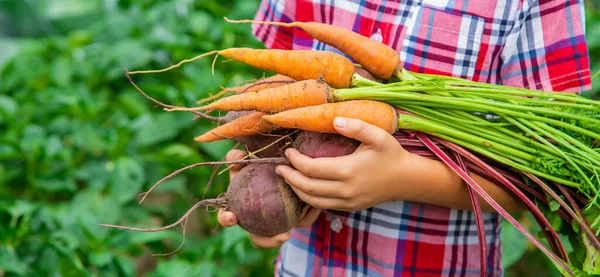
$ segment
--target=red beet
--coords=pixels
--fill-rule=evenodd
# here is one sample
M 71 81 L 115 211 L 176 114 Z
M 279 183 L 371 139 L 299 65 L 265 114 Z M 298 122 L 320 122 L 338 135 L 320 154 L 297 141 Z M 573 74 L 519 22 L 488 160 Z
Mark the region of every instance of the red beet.
M 266 236 L 272 236 L 286 232 L 293 228 L 300 219 L 305 204 L 293 191 L 283 178 L 275 173 L 275 165 L 269 164 L 251 164 L 241 169 L 232 180 L 229 186 L 225 197 L 227 204 L 227 209 L 237 216 L 239 226 L 251 233 Z
M 300 152 L 312 158 L 325 157 L 335 157 L 348 155 L 353 153 L 361 143 L 359 141 L 341 135 L 306 131 L 301 131 L 294 141 L 294 147 Z

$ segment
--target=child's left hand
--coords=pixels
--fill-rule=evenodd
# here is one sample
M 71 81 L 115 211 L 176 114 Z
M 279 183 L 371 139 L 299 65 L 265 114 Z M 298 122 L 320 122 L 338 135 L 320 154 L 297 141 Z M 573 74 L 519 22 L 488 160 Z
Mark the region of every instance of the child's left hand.
M 355 152 L 347 156 L 328 158 L 311 158 L 302 154 L 297 149 L 287 149 L 286 154 L 294 168 L 283 165 L 277 167 L 278 173 L 285 178 L 300 198 L 313 207 L 321 209 L 330 209 L 346 211 L 355 211 L 374 206 L 395 199 L 401 186 L 399 182 L 408 181 L 406 169 L 410 167 L 409 164 L 414 155 L 404 149 L 393 136 L 382 129 L 359 120 L 339 118 L 334 122 L 335 127 L 340 134 L 363 142 Z

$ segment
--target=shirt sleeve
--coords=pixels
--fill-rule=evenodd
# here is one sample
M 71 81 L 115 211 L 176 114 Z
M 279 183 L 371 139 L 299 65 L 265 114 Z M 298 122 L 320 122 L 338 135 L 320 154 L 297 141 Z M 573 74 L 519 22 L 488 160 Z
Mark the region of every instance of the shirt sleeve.
M 585 36 L 585 18 L 583 2 L 578 0 L 552 1 L 535 1 L 525 0 L 516 15 L 514 26 L 507 37 L 501 55 L 503 65 L 500 70 L 500 77 L 504 85 L 551 91 L 579 92 L 591 89 L 590 69 L 588 51 Z
M 293 47 L 293 35 L 294 33 L 292 28 L 282 27 L 273 25 L 261 24 L 253 24 L 252 27 L 253 35 L 259 40 L 264 43 L 267 48 L 274 49 L 280 49 L 291 50 Z M 269 21 L 290 23 L 290 22 L 295 21 L 295 0 L 262 0 L 254 19 L 258 21 Z

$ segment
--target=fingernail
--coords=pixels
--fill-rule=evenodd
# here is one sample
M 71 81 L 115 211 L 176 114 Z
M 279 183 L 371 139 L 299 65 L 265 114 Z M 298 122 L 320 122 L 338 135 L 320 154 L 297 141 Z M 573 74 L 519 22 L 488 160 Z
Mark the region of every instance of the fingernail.
M 289 155 L 289 153 L 290 149 L 286 149 L 284 152 L 284 154 L 287 158 Z
M 334 125 L 339 128 L 345 128 L 347 121 L 345 118 L 337 117 L 334 120 Z
M 278 165 L 275 169 L 276 174 L 281 175 L 280 170 Z

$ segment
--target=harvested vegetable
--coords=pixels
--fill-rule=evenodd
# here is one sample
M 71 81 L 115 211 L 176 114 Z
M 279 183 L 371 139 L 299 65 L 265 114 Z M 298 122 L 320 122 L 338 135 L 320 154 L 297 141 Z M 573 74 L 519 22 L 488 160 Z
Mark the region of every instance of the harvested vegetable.
M 289 110 L 270 115 L 264 115 L 262 118 L 266 121 L 283 128 L 297 129 L 316 132 L 337 133 L 334 127 L 333 122 L 336 117 L 343 117 L 359 119 L 371 124 L 379 127 L 391 134 L 397 130 L 398 122 L 398 118 L 395 110 L 389 105 L 378 101 L 360 100 L 348 101 L 324 104 L 315 106 L 311 106 Z
M 353 63 L 345 57 L 339 54 L 327 51 L 305 50 L 282 50 L 276 49 L 262 50 L 247 48 L 230 48 L 222 50 L 208 52 L 187 60 L 184 60 L 177 64 L 161 70 L 153 70 L 128 72 L 128 74 L 134 74 L 157 73 L 164 72 L 180 66 L 185 63 L 194 61 L 209 55 L 215 54 L 244 63 L 259 69 L 266 70 L 287 76 L 298 81 L 323 78 L 327 84 L 335 88 L 347 88 L 351 86 L 353 80 L 358 78 L 367 80 L 355 73 L 355 67 Z
M 352 154 L 357 149 L 360 144 L 359 141 L 341 135 L 307 131 L 301 131 L 294 141 L 294 146 L 299 152 L 312 158 L 329 157 L 337 157 Z
M 288 23 L 268 21 L 242 20 L 230 20 L 225 18 L 226 21 L 232 23 L 245 23 L 266 24 L 287 27 L 296 27 L 300 28 L 316 39 L 324 43 L 336 48 L 356 61 L 374 75 L 383 79 L 388 79 L 401 69 L 401 65 L 399 55 L 393 48 L 347 29 L 323 23 L 311 22 L 292 22 Z
M 258 134 L 267 133 L 274 129 L 276 127 L 262 119 L 263 113 L 259 112 L 251 112 L 250 114 L 242 116 L 229 122 L 214 128 L 202 135 L 201 135 L 193 139 L 198 142 L 208 142 L 225 139 L 229 139 L 237 137 L 249 136 Z
M 275 173 L 275 166 L 267 164 L 247 165 L 238 172 L 229 185 L 226 196 L 227 202 L 226 208 L 234 214 L 238 220 L 238 225 L 244 229 L 254 234 L 265 236 L 272 236 L 286 232 L 293 228 L 301 217 L 305 203 L 301 201 L 281 176 Z
M 329 102 L 331 97 L 331 90 L 329 86 L 322 81 L 314 80 L 306 80 L 274 88 L 269 88 L 254 92 L 250 92 L 226 97 L 205 106 L 193 108 L 179 108 L 167 109 L 167 111 L 187 111 L 210 110 L 239 111 L 249 111 L 254 110 L 262 112 L 275 112 L 302 107 L 323 104 Z

